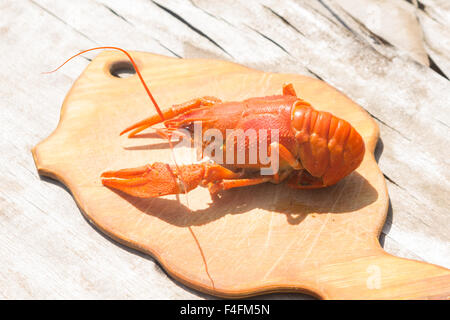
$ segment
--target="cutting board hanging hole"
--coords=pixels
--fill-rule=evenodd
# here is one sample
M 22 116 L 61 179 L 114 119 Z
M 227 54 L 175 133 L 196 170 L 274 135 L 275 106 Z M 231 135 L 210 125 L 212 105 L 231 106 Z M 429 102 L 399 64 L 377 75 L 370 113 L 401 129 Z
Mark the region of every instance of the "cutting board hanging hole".
M 112 63 L 109 68 L 109 73 L 113 76 L 119 78 L 128 78 L 136 74 L 136 72 L 132 64 L 128 61 L 118 61 Z

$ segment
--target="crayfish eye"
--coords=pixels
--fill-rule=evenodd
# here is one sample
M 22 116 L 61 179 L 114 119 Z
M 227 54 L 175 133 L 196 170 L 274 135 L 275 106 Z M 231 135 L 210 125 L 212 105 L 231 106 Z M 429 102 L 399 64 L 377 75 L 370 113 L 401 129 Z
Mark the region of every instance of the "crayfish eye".
M 181 130 L 182 129 L 189 131 L 191 133 L 195 132 L 194 131 L 194 125 L 191 121 L 191 123 L 187 123 L 181 126 Z

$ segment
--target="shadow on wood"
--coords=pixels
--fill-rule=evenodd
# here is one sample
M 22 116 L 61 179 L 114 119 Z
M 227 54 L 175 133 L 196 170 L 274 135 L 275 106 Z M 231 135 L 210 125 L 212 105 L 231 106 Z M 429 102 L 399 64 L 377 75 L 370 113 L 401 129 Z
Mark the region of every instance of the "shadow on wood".
M 200 226 L 216 220 L 228 214 L 242 214 L 257 208 L 271 211 L 286 215 L 287 222 L 290 224 L 298 224 L 302 222 L 308 214 L 314 214 L 331 213 L 336 214 L 352 212 L 359 210 L 377 200 L 378 192 L 371 186 L 370 182 L 356 171 L 344 179 L 352 180 L 348 183 L 361 185 L 362 192 L 366 195 L 363 201 L 353 202 L 345 202 L 344 206 L 334 206 L 336 200 L 326 198 L 333 194 L 332 190 L 339 187 L 337 185 L 318 190 L 293 190 L 283 183 L 278 185 L 268 183 L 263 187 L 259 185 L 239 188 L 223 191 L 218 198 L 214 199 L 207 209 L 192 210 L 178 200 L 159 198 L 152 198 L 144 199 L 134 197 L 117 190 L 112 190 L 139 210 L 144 213 L 152 215 L 169 223 L 179 227 Z M 246 195 L 260 192 L 263 189 L 272 194 L 278 193 L 282 195 L 278 200 L 279 205 L 270 203 L 265 207 L 258 203 L 249 200 Z M 299 201 L 292 200 L 292 193 L 298 193 L 305 197 L 317 197 L 317 193 L 322 194 L 324 198 L 323 202 L 328 205 L 322 207 L 306 205 Z

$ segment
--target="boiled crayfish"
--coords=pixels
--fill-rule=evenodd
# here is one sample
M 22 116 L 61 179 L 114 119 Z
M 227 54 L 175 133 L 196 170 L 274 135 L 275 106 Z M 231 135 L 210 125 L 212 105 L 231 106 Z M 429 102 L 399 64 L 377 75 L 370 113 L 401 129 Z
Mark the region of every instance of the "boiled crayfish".
M 112 47 L 101 47 L 87 50 L 79 53 L 97 49 L 116 49 L 125 53 L 131 61 L 140 79 L 157 110 L 158 114 L 137 123 L 124 130 L 121 134 L 129 132 L 131 137 L 143 130 L 162 122 L 166 128 L 156 130 L 162 137 L 169 138 L 178 128 L 193 132 L 194 124 L 200 122 L 202 133 L 213 128 L 227 137 L 230 130 L 244 130 L 253 129 L 258 133 L 264 130 L 269 134 L 263 135 L 257 134 L 257 141 L 251 141 L 248 136 L 242 140 L 226 138 L 221 150 L 230 150 L 223 147 L 231 145 L 233 150 L 240 150 L 244 152 L 246 161 L 221 164 L 212 161 L 186 165 L 170 165 L 158 162 L 135 168 L 104 172 L 101 176 L 103 185 L 137 197 L 154 197 L 187 192 L 200 185 L 207 186 L 212 195 L 227 189 L 258 184 L 267 182 L 278 183 L 287 180 L 289 186 L 300 189 L 325 187 L 335 184 L 358 167 L 363 159 L 365 148 L 363 138 L 348 122 L 327 112 L 315 110 L 309 103 L 298 97 L 291 83 L 283 86 L 281 95 L 251 98 L 237 102 L 224 102 L 214 97 L 203 97 L 169 108 L 162 112 L 151 94 L 131 56 L 123 49 Z M 263 175 L 257 171 L 266 165 L 259 160 L 249 163 L 249 150 L 255 143 L 278 155 L 279 164 L 277 170 L 270 175 Z M 270 133 L 276 129 L 278 139 L 274 140 Z

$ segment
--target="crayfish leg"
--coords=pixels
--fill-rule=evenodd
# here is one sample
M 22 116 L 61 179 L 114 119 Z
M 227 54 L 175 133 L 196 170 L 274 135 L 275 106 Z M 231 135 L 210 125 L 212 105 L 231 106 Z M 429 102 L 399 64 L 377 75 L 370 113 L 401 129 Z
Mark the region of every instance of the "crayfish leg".
M 283 95 L 293 96 L 297 97 L 297 95 L 295 90 L 292 84 L 293 83 L 288 83 L 290 84 L 284 84 L 283 87 Z
M 269 176 L 267 177 L 254 178 L 242 179 L 235 179 L 223 180 L 219 182 L 209 184 L 208 189 L 212 195 L 216 195 L 219 191 L 226 190 L 239 187 L 250 186 L 265 183 L 271 180 L 273 178 Z
M 315 177 L 310 174 L 305 170 L 298 170 L 294 171 L 293 171 L 288 179 L 287 183 L 289 187 L 296 189 L 311 189 L 322 188 L 326 186 L 323 182 L 321 178 Z

